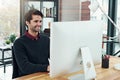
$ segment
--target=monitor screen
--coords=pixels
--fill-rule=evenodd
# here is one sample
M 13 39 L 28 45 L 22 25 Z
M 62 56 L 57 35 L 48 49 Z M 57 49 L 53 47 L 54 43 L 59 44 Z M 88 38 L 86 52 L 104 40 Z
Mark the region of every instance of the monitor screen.
M 101 21 L 73 21 L 71 22 L 54 22 L 51 24 L 50 41 L 50 76 L 53 77 L 67 71 L 72 72 L 72 70 L 74 70 L 77 65 L 75 65 L 76 61 L 82 57 L 79 54 L 79 49 L 83 47 L 88 47 L 90 50 L 94 65 L 101 62 L 102 40 L 102 32 L 103 22 Z M 79 69 L 81 69 L 80 67 L 79 65 Z

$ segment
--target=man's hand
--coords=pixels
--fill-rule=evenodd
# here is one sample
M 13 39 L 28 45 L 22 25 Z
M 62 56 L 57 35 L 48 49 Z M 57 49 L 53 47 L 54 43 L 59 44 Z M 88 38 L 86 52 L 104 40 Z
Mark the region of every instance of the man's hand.
M 48 71 L 50 71 L 50 65 L 48 65 L 47 70 Z

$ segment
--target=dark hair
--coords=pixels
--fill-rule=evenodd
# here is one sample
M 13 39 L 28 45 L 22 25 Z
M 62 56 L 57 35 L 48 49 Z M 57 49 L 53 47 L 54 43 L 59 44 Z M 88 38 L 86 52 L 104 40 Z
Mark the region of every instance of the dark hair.
M 43 15 L 42 12 L 38 11 L 40 10 L 34 9 L 32 9 L 28 11 L 25 15 L 25 21 L 31 22 L 29 21 L 32 20 L 32 15 L 40 15 L 43 19 Z

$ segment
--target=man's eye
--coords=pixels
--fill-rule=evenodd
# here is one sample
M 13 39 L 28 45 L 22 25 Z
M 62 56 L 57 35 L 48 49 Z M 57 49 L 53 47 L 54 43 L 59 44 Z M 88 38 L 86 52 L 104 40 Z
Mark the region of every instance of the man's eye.
M 39 21 L 35 21 L 33 22 L 37 22 Z
M 40 24 L 42 21 L 41 19 Z

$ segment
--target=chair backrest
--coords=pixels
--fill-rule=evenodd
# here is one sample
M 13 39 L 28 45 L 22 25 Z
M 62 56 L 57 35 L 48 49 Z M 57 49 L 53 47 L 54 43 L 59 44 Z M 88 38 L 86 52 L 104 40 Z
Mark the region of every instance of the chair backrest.
M 19 77 L 18 70 L 18 66 L 15 58 L 13 46 L 12 47 L 12 56 L 13 60 L 12 65 L 13 63 L 13 71 L 12 78 L 16 78 Z
M 44 30 L 44 34 L 46 34 L 49 38 L 50 36 L 50 29 L 46 29 Z

